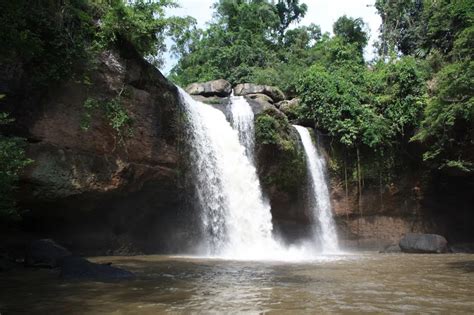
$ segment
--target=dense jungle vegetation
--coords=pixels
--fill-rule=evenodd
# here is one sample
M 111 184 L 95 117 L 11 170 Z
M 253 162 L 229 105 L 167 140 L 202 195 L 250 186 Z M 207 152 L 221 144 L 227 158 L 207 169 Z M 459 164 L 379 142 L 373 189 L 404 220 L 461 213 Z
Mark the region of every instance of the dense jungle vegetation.
M 307 8 L 297 0 L 279 1 L 275 4 L 270 1 L 223 1 L 216 2 L 214 20 L 206 30 L 194 29 L 189 31 L 185 43 L 181 43 L 179 53 L 181 58 L 171 77 L 180 84 L 226 77 L 233 83 L 252 82 L 279 86 L 287 95 L 301 97 L 302 105 L 297 114 L 298 118 L 313 121 L 319 129 L 336 138 L 349 154 L 363 150 L 366 156 L 379 155 L 387 163 L 395 151 L 403 151 L 411 142 L 418 142 L 423 148 L 423 159 L 428 166 L 438 169 L 455 169 L 459 172 L 471 174 L 474 169 L 474 142 L 473 72 L 474 2 L 466 0 L 396 0 L 377 0 L 375 6 L 382 19 L 381 36 L 378 42 L 378 56 L 374 60 L 364 61 L 363 50 L 368 42 L 368 31 L 363 19 L 342 16 L 333 25 L 333 35 L 322 33 L 318 25 L 298 26 L 300 19 L 305 16 Z
M 367 26 L 362 19 L 343 16 L 334 23 L 333 34 L 323 33 L 318 25 L 302 26 L 298 24 L 308 11 L 306 5 L 297 0 L 218 0 L 214 5 L 214 18 L 205 29 L 196 28 L 196 20 L 189 17 L 170 17 L 165 14 L 166 9 L 178 5 L 178 1 L 168 0 L 150 1 L 102 0 L 20 0 L 0 2 L 0 40 L 2 44 L 0 63 L 14 67 L 20 64 L 30 74 L 29 89 L 40 89 L 70 78 L 89 83 L 88 73 L 94 70 L 94 56 L 122 41 L 130 42 L 149 61 L 160 67 L 166 49 L 165 38 L 171 37 L 174 43 L 171 49 L 180 59 L 170 75 L 171 81 L 183 86 L 193 82 L 224 78 L 233 84 L 249 82 L 279 86 L 289 97 L 300 97 L 301 104 L 295 113 L 296 120 L 309 122 L 334 139 L 344 158 L 344 164 L 349 161 L 360 183 L 361 176 L 389 176 L 403 159 L 419 160 L 428 169 L 469 176 L 474 172 L 474 48 L 474 1 L 468 0 L 378 0 L 374 4 L 382 18 L 381 33 L 377 46 L 378 54 L 374 60 L 365 60 L 363 53 L 369 38 Z M 21 139 L 9 137 L 5 131 L 0 137 L 0 213 L 11 215 L 14 211 L 14 200 L 11 196 L 21 169 L 30 162 L 25 156 Z M 0 124 L 13 123 L 1 107 Z M 379 168 L 366 166 L 363 172 L 365 160 Z M 9 94 L 0 94 L 0 104 Z M 412 146 L 419 148 L 413 156 Z M 335 169 L 342 171 L 342 167 L 335 165 Z

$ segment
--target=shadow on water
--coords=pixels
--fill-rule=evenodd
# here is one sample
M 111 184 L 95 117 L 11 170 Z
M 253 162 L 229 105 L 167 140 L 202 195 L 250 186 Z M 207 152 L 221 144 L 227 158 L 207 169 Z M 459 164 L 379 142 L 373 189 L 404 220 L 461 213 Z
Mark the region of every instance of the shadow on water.
M 472 261 L 463 261 L 449 262 L 447 265 L 452 268 L 461 270 L 467 273 L 474 273 L 474 260 L 470 260 Z

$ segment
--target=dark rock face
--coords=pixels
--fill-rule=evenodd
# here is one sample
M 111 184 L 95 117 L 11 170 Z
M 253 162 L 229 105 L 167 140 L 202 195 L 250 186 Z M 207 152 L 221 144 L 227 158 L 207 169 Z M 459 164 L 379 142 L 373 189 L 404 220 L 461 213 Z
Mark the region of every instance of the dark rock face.
M 222 97 L 226 97 L 230 95 L 232 91 L 232 86 L 228 81 L 221 79 L 218 80 L 210 81 L 203 83 L 193 83 L 188 86 L 185 90 L 191 95 L 201 95 L 206 97 L 215 96 Z
M 444 253 L 448 251 L 447 240 L 442 236 L 434 234 L 419 234 L 409 233 L 403 237 L 400 241 L 399 245 L 402 251 L 408 253 Z
M 184 137 L 184 122 L 177 88 L 164 78 L 161 73 L 139 56 L 133 48 L 126 45 L 104 53 L 97 59 L 97 69 L 93 72 L 90 85 L 69 81 L 44 91 L 32 93 L 20 89 L 11 91 L 6 98 L 16 121 L 12 133 L 28 138 L 28 156 L 35 162 L 25 171 L 20 188 L 20 207 L 29 210 L 23 221 L 24 230 L 40 237 L 54 238 L 75 252 L 89 255 L 149 253 L 178 251 L 193 246 L 195 237 L 187 225 L 194 220 L 192 208 L 184 198 L 187 183 L 183 176 L 186 172 Z M 114 99 L 121 94 L 121 105 L 133 121 L 132 134 L 121 141 L 103 112 L 99 110 L 91 113 L 92 118 L 90 128 L 85 132 L 81 127 L 81 122 L 85 114 L 84 103 L 87 99 L 95 99 L 101 102 Z M 26 82 L 17 86 L 26 86 L 29 78 L 25 75 L 17 80 Z
M 99 264 L 93 263 L 81 257 L 75 256 L 69 256 L 62 259 L 60 277 L 69 280 L 93 280 L 104 281 L 123 280 L 127 280 L 135 278 L 134 274 L 126 270 L 108 265 L 104 264 Z
M 285 95 L 279 88 L 271 86 L 251 84 L 252 83 L 245 83 L 243 84 L 239 84 L 234 88 L 234 92 L 236 96 L 243 96 L 251 94 L 263 94 L 268 96 L 275 102 L 279 102 L 285 99 Z
M 304 150 L 300 141 L 299 135 L 294 127 L 290 125 L 284 114 L 270 104 L 262 104 L 253 100 L 249 100 L 255 113 L 256 147 L 256 157 L 258 173 L 264 194 L 269 198 L 275 230 L 281 237 L 291 243 L 309 235 L 308 227 L 310 220 L 307 204 L 307 174 Z
M 60 262 L 63 258 L 71 255 L 70 251 L 50 239 L 40 239 L 32 242 L 27 250 L 25 257 L 25 265 L 32 267 L 43 267 L 54 268 L 59 266 Z

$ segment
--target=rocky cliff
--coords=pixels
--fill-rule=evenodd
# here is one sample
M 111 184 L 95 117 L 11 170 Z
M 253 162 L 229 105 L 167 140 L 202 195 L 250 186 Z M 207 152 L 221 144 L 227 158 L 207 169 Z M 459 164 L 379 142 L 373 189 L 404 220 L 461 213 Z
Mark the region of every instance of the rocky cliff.
M 27 70 L 17 71 L 4 83 L 16 123 L 10 132 L 24 136 L 28 141 L 28 155 L 34 162 L 26 171 L 22 179 L 20 195 L 20 207 L 28 210 L 24 215 L 23 228 L 41 237 L 52 237 L 71 248 L 88 254 L 121 253 L 144 253 L 177 250 L 183 239 L 190 239 L 183 224 L 183 210 L 186 206 L 183 197 L 184 185 L 181 174 L 184 168 L 182 149 L 182 130 L 180 105 L 176 87 L 164 78 L 160 72 L 141 58 L 132 47 L 125 43 L 115 50 L 106 51 L 99 56 L 89 82 L 74 79 L 35 93 L 23 90 L 28 81 Z M 100 103 L 115 100 L 120 95 L 120 105 L 131 120 L 131 133 L 120 137 Z M 88 112 L 83 105 L 89 100 L 96 100 L 100 105 Z M 91 117 L 88 130 L 83 130 L 83 117 Z

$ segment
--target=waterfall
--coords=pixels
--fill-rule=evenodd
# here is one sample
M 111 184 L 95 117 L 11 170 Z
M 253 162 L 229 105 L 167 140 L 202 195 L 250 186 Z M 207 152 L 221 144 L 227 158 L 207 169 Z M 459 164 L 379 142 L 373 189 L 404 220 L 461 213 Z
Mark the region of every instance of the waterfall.
M 301 126 L 294 126 L 298 132 L 301 138 L 307 159 L 307 166 L 311 181 L 310 188 L 310 202 L 313 212 L 313 219 L 319 223 L 319 239 L 320 239 L 323 252 L 328 253 L 338 252 L 339 250 L 337 235 L 330 202 L 329 191 L 325 175 L 326 164 L 324 158 L 318 154 L 316 147 L 313 143 L 309 132 L 307 129 Z
M 243 96 L 231 96 L 231 102 L 232 126 L 238 131 L 240 142 L 245 148 L 247 157 L 253 162 L 254 158 L 254 116 L 252 109 L 248 103 Z
M 270 207 L 263 199 L 261 188 L 254 165 L 250 161 L 243 146 L 239 141 L 239 133 L 232 128 L 222 112 L 210 106 L 194 100 L 186 93 L 180 89 L 180 94 L 188 122 L 190 134 L 188 138 L 191 146 L 191 160 L 195 178 L 194 182 L 200 207 L 202 212 L 201 216 L 208 248 L 207 254 L 242 259 L 258 259 L 265 258 L 267 254 L 278 251 L 279 245 L 272 239 L 272 227 Z

